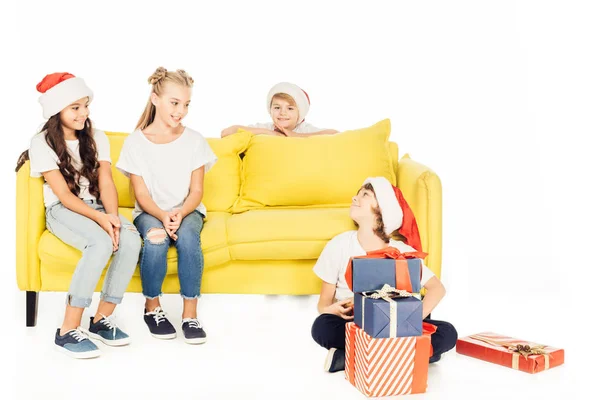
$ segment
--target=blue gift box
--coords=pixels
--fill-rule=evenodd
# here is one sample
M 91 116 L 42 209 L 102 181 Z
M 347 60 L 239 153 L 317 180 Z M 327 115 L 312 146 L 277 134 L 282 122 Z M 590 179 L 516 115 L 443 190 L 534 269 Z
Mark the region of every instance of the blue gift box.
M 413 293 L 419 293 L 421 289 L 421 273 L 422 259 L 414 258 L 404 260 L 367 258 L 354 258 L 351 263 L 352 273 L 352 283 L 351 290 L 355 293 L 371 291 L 380 289 L 386 284 L 401 290 L 406 290 Z M 397 278 L 397 272 L 402 275 Z M 400 281 L 404 283 L 396 285 Z
M 418 299 L 412 296 L 404 297 L 394 297 L 390 296 L 389 301 L 381 298 L 377 299 L 366 297 L 373 292 L 354 293 L 354 322 L 372 337 L 377 338 L 403 337 L 418 336 L 422 336 L 422 302 Z

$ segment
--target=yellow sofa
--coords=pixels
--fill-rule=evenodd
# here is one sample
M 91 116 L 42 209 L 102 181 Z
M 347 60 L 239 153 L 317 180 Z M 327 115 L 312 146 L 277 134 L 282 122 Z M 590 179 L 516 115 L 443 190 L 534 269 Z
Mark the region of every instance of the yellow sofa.
M 414 211 L 420 230 L 424 251 L 430 254 L 425 262 L 439 277 L 441 270 L 441 182 L 431 169 L 414 161 L 407 155 L 398 160 L 398 145 L 388 141 L 390 126 L 389 119 L 368 128 L 345 132 L 336 135 L 305 138 L 277 138 L 240 132 L 224 139 L 207 139 L 219 159 L 214 168 L 206 174 L 204 200 L 208 213 L 201 239 L 205 265 L 201 289 L 203 293 L 247 293 L 303 295 L 320 293 L 320 282 L 311 269 L 327 241 L 337 234 L 356 228 L 348 215 L 351 198 L 367 176 L 386 175 L 397 184 Z M 41 291 L 67 291 L 80 252 L 60 241 L 46 229 L 42 189 L 43 179 L 29 177 L 30 168 L 28 161 L 17 173 L 17 227 L 16 270 L 19 289 L 27 292 L 27 326 L 34 326 L 37 312 L 37 294 Z M 130 219 L 134 202 L 128 179 L 114 168 L 127 133 L 106 132 L 110 141 L 113 175 L 119 196 L 120 212 Z M 163 286 L 164 293 L 179 293 L 176 252 L 172 247 L 168 254 L 168 273 Z M 127 289 L 132 292 L 142 291 L 138 269 Z

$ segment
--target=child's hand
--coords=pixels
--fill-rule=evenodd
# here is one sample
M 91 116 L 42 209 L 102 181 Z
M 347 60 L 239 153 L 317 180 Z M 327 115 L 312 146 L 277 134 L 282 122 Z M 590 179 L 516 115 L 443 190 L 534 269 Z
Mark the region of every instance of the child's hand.
M 176 229 L 173 229 L 173 223 L 171 219 L 171 212 L 169 212 L 163 211 L 163 214 L 161 218 L 161 221 L 167 233 L 171 239 L 176 240 L 177 240 L 177 236 L 175 233 Z
M 112 223 L 114 233 L 113 252 L 115 252 L 118 250 L 120 238 L 120 232 L 121 224 L 119 216 L 114 214 L 108 214 L 110 219 L 111 225 Z
M 168 213 L 171 221 L 170 228 L 171 229 L 172 229 L 176 241 L 177 235 L 174 234 L 179 228 L 181 224 L 182 219 L 182 214 L 180 209 L 177 208 Z
M 256 134 L 261 134 L 273 136 L 279 136 L 284 137 L 286 136 L 284 133 L 272 130 L 265 129 L 264 132 L 258 133 Z
M 324 313 L 326 313 L 340 316 L 341 317 L 346 320 L 351 320 L 354 318 L 353 311 L 353 299 L 351 298 L 349 299 L 341 300 L 329 306 L 324 309 Z
M 113 215 L 106 214 L 102 212 L 98 212 L 96 219 L 96 221 L 100 227 L 108 233 L 112 241 L 113 245 L 113 251 L 117 251 L 114 249 L 118 248 L 118 242 L 115 237 L 115 226 L 119 226 L 117 227 L 120 228 L 120 221 L 118 217 L 116 222 Z
M 275 124 L 276 131 L 280 132 L 282 134 L 287 137 L 292 137 L 296 135 L 297 134 L 293 131 L 283 127 L 277 124 Z

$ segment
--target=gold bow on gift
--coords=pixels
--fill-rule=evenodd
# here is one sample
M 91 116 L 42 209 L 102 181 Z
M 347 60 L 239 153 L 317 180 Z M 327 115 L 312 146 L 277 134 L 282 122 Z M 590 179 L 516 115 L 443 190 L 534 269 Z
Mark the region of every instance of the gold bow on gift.
M 400 290 L 390 286 L 389 284 L 385 284 L 381 289 L 367 292 L 362 292 L 362 326 L 364 329 L 365 323 L 365 302 L 366 298 L 377 299 L 381 299 L 387 301 L 390 305 L 390 310 L 389 314 L 390 318 L 390 332 L 389 337 L 391 338 L 396 337 L 397 331 L 397 303 L 392 299 L 400 297 L 412 297 L 411 293 L 405 290 Z
M 413 295 L 405 290 L 400 290 L 390 286 L 389 284 L 385 284 L 380 290 L 376 290 L 372 292 L 363 292 L 363 295 L 373 299 L 389 299 L 397 297 L 409 297 Z
M 513 342 L 499 341 L 493 340 L 481 335 L 470 335 L 471 338 L 482 341 L 489 344 L 504 347 L 513 353 L 512 368 L 518 369 L 519 363 L 519 355 L 523 356 L 526 360 L 531 355 L 543 355 L 545 362 L 545 369 L 549 369 L 549 357 L 551 357 L 545 349 L 547 346 L 532 343 L 525 345 Z

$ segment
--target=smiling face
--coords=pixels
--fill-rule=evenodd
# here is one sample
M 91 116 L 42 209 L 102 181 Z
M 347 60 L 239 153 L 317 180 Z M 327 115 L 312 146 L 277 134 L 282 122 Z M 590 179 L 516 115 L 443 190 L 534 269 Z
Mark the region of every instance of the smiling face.
M 152 93 L 152 102 L 156 108 L 156 118 L 163 122 L 164 124 L 173 128 L 177 127 L 188 113 L 189 106 L 191 99 L 191 87 L 188 87 L 169 82 L 164 86 L 162 94 L 159 97 L 156 93 Z
M 374 226 L 375 224 L 377 215 L 375 211 L 378 209 L 378 203 L 372 188 L 361 187 L 357 194 L 352 199 L 352 203 L 350 207 L 350 216 L 359 226 L 368 225 Z
M 61 124 L 65 130 L 68 130 L 73 132 L 83 130 L 85 126 L 85 123 L 89 115 L 89 110 L 88 106 L 89 102 L 89 97 L 85 97 L 80 99 L 63 109 L 60 113 L 60 120 Z
M 291 96 L 283 94 L 276 94 L 272 99 L 270 112 L 273 123 L 287 129 L 293 130 L 296 126 L 298 124 L 299 114 L 298 108 L 295 102 Z

